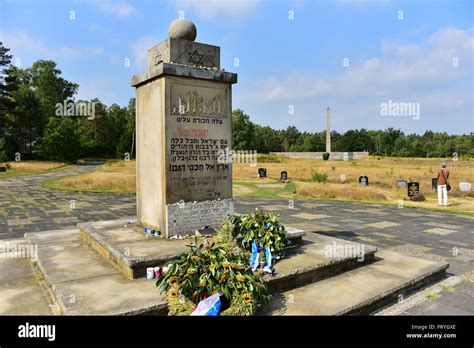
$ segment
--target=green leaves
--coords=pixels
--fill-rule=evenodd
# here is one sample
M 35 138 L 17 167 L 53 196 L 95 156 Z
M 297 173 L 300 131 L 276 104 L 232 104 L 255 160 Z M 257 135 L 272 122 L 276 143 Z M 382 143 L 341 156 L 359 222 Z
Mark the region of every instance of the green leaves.
M 235 216 L 231 218 L 231 221 L 234 226 L 234 237 L 240 234 L 250 247 L 251 240 L 256 240 L 258 244 L 264 248 L 273 248 L 272 253 L 282 251 L 287 242 L 285 226 L 281 224 L 278 214 L 276 215 L 270 212 L 265 213 L 258 209 L 256 209 L 255 213 L 241 216 Z
M 269 299 L 267 286 L 259 276 L 252 273 L 248 263 L 248 253 L 239 247 L 235 248 L 235 243 L 211 243 L 207 240 L 201 241 L 195 238 L 194 243 L 190 244 L 188 253 L 172 261 L 169 272 L 157 281 L 157 285 L 162 291 L 169 292 L 173 286 L 177 287 L 185 298 L 195 303 L 215 293 L 220 291 L 227 300 L 237 306 L 233 314 L 240 315 L 253 314 L 259 304 L 266 303 Z M 244 293 L 250 294 L 253 299 L 252 306 L 240 302 Z

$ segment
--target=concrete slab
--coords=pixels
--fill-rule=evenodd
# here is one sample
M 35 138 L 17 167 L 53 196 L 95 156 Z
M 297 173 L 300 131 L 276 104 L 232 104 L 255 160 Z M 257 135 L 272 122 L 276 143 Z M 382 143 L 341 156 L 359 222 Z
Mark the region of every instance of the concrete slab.
M 99 314 L 108 315 L 131 314 L 166 314 L 166 304 L 155 285 L 155 281 L 147 281 L 146 279 L 132 280 L 127 279 L 124 275 L 83 241 L 76 231 L 74 240 L 67 233 L 64 237 L 70 242 L 64 243 L 61 239 L 54 243 L 49 242 L 40 244 L 38 250 L 37 269 L 43 279 L 43 282 L 50 293 L 55 306 L 55 312 L 59 314 L 72 315 L 84 315 Z M 13 313 L 18 309 L 12 308 Z M 6 295 L 12 296 L 10 291 Z M 37 291 L 41 293 L 39 286 Z
M 275 264 L 275 275 L 265 275 L 264 279 L 267 283 L 271 292 L 277 292 L 298 287 L 315 282 L 370 263 L 373 259 L 377 248 L 371 246 L 316 234 L 310 234 L 304 237 L 302 246 L 296 253 L 288 255 Z M 337 251 L 345 251 L 342 254 Z
M 6 285 L 1 285 L 4 283 L 0 283 L 0 315 L 51 315 L 53 314 L 47 300 L 44 295 L 40 287 L 33 277 L 28 280 Z
M 31 244 L 37 244 L 56 243 L 61 242 L 66 243 L 76 239 L 79 232 L 78 228 L 72 228 L 70 229 L 66 229 L 54 230 L 39 232 L 33 232 L 25 233 L 24 238 Z
M 33 270 L 30 263 L 30 259 L 24 258 L 6 258 L 0 257 L 0 286 L 15 283 L 33 278 L 34 276 Z
M 364 312 L 376 304 L 392 299 L 396 302 L 398 294 L 406 294 L 411 290 L 442 276 L 448 264 L 444 262 L 436 262 L 398 255 L 388 252 L 382 251 L 377 254 L 380 260 L 360 268 L 343 273 L 337 276 L 286 292 L 273 298 L 269 309 L 265 314 L 282 315 L 340 315 Z
M 36 278 L 29 258 L 19 257 L 7 257 L 15 254 L 5 253 L 0 258 L 0 315 L 51 315 L 52 312 L 48 302 Z M 8 245 L 11 251 L 14 245 L 26 245 L 25 240 L 12 240 Z
M 37 262 L 44 275 L 48 282 L 54 284 L 79 279 L 95 277 L 103 275 L 119 273 L 119 271 L 113 267 L 105 260 L 81 240 L 77 232 L 74 240 L 70 240 L 69 243 L 52 243 L 40 244 L 38 248 L 38 257 Z
M 131 315 L 150 314 L 167 315 L 167 305 L 164 298 L 155 286 L 155 281 L 143 279 L 134 280 L 130 280 L 121 274 L 109 275 L 82 279 L 55 284 L 52 288 L 59 305 L 61 309 L 61 313 L 65 315 Z

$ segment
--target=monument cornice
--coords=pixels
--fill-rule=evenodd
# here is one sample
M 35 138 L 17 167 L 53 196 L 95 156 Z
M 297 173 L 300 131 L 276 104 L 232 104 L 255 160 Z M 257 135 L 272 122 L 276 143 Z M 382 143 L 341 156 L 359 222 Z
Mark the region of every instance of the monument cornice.
M 170 76 L 189 77 L 198 79 L 215 81 L 233 84 L 237 82 L 237 74 L 223 71 L 224 70 L 216 70 L 212 69 L 195 67 L 178 64 L 167 63 L 161 62 L 155 66 L 139 74 L 132 77 L 131 83 L 132 87 L 137 87 L 155 79 L 165 76 Z

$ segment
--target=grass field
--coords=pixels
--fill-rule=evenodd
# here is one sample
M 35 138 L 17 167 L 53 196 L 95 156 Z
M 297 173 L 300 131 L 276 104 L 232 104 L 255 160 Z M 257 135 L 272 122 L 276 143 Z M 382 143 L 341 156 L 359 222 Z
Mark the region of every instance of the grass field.
M 120 193 L 134 193 L 136 184 L 135 167 L 135 161 L 108 161 L 95 172 L 55 179 L 48 180 L 42 183 L 45 188 L 56 189 L 80 192 Z
M 32 175 L 44 173 L 59 169 L 65 167 L 67 164 L 59 162 L 37 161 L 21 161 L 17 162 L 10 162 L 3 164 L 0 163 L 0 165 L 7 165 L 7 172 L 0 172 L 0 179 L 21 176 Z
M 301 159 L 290 159 L 283 156 L 259 155 L 257 165 L 241 164 L 233 164 L 233 190 L 236 197 L 286 198 L 330 199 L 380 203 L 405 206 L 454 213 L 474 215 L 474 192 L 464 193 L 459 190 L 459 183 L 465 181 L 473 183 L 474 179 L 474 161 L 447 161 L 451 173 L 450 182 L 453 188 L 449 193 L 449 208 L 438 208 L 436 192 L 431 189 L 431 178 L 436 176 L 441 159 L 401 158 L 391 158 L 369 157 L 361 160 L 348 162 Z M 135 192 L 135 162 L 110 161 L 93 173 L 51 180 L 44 184 L 49 188 L 93 192 Z M 407 189 L 397 189 L 395 181 L 399 178 L 420 182 L 420 188 L 427 200 L 422 202 L 413 202 L 407 199 Z M 278 185 L 280 174 L 283 169 L 287 171 L 291 182 L 286 185 Z M 326 183 L 312 182 L 314 172 L 328 176 Z M 369 179 L 369 187 L 362 187 L 357 183 L 360 175 L 366 175 Z M 258 167 L 266 167 L 268 176 L 265 180 L 257 178 Z M 346 180 L 341 183 L 341 174 L 346 175 Z

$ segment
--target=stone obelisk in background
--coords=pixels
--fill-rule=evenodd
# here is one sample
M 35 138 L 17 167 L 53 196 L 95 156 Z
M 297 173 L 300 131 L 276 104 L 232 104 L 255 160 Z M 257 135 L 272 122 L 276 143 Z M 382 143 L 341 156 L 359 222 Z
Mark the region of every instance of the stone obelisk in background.
M 132 86 L 136 87 L 137 180 L 137 214 L 140 225 L 158 230 L 167 237 L 190 234 L 204 227 L 217 227 L 224 219 L 233 214 L 232 185 L 232 166 L 230 161 L 222 159 L 222 153 L 229 153 L 232 148 L 231 107 L 231 85 L 237 82 L 237 74 L 226 72 L 220 68 L 220 47 L 194 42 L 197 32 L 195 25 L 189 20 L 180 19 L 172 22 L 168 30 L 169 38 L 148 50 L 148 65 L 146 71 L 132 78 Z
M 326 124 L 326 151 L 327 153 L 331 153 L 331 140 L 330 121 L 330 107 L 327 107 Z

